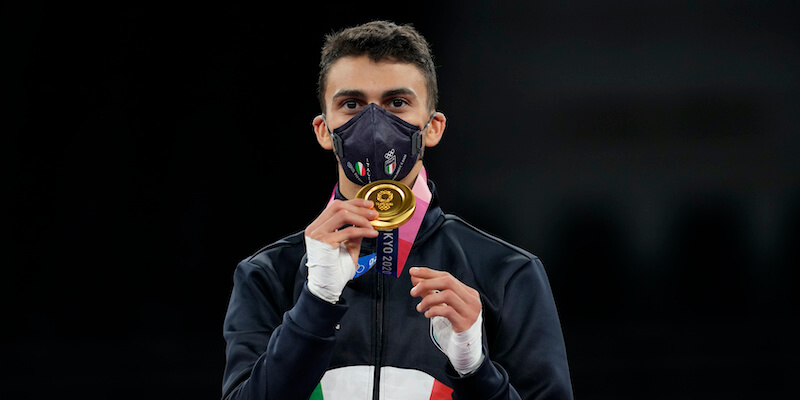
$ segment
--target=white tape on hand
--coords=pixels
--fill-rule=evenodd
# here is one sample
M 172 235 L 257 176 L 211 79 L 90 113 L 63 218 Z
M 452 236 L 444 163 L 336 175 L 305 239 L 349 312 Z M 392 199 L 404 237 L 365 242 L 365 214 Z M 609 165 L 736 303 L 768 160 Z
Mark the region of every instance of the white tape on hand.
M 431 338 L 434 343 L 448 358 L 456 371 L 462 376 L 476 371 L 483 361 L 484 357 L 482 350 L 482 310 L 476 321 L 468 330 L 458 333 L 454 332 L 452 325 L 447 318 L 439 316 L 435 316 L 430 319 L 431 333 Z
M 320 298 L 331 303 L 338 302 L 345 285 L 355 276 L 356 266 L 344 243 L 337 247 L 305 236 L 307 255 L 308 279 L 308 287 L 310 292 Z

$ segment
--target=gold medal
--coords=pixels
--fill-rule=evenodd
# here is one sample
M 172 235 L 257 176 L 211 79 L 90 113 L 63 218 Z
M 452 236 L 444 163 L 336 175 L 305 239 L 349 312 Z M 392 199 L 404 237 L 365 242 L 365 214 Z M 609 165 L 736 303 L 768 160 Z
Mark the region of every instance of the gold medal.
M 416 205 L 415 196 L 409 187 L 401 182 L 390 180 L 379 180 L 371 183 L 361 188 L 356 194 L 356 198 L 371 200 L 374 204 L 374 208 L 379 214 L 377 219 L 370 221 L 376 230 L 391 230 L 400 226 L 410 220 L 413 215 Z

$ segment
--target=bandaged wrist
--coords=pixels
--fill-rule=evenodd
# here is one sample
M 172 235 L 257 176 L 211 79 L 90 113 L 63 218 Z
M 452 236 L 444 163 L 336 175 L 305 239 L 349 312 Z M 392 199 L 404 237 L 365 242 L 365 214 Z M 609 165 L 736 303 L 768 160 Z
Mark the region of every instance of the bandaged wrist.
M 355 277 L 355 265 L 344 244 L 337 247 L 305 236 L 307 256 L 308 278 L 308 288 L 311 293 L 320 298 L 331 303 L 338 302 L 342 292 L 348 281 Z
M 432 339 L 439 348 L 448 358 L 451 364 L 458 373 L 463 376 L 473 372 L 480 366 L 484 358 L 482 350 L 482 310 L 477 319 L 470 328 L 463 332 L 458 333 L 454 332 L 450 321 L 443 317 L 436 316 L 431 319 L 431 327 L 433 335 Z

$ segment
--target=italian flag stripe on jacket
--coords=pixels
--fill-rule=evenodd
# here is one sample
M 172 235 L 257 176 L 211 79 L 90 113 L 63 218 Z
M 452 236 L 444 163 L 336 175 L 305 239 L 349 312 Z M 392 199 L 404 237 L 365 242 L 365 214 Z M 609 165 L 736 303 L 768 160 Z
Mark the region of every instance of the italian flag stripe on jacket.
M 447 400 L 452 399 L 452 389 L 422 371 L 392 367 L 382 367 L 381 372 L 380 400 Z M 324 374 L 322 379 L 312 394 L 310 400 L 367 400 L 372 398 L 373 392 L 373 376 L 374 366 L 349 366 L 329 370 Z

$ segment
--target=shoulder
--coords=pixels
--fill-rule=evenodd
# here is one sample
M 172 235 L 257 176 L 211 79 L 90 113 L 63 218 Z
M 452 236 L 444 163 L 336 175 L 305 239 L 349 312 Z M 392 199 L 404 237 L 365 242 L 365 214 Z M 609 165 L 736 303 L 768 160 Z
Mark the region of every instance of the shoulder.
M 473 283 L 479 291 L 492 298 L 502 298 L 509 283 L 513 281 L 525 282 L 531 286 L 547 285 L 547 277 L 542 263 L 537 256 L 526 250 L 472 225 L 461 218 L 447 213 L 442 224 L 434 235 L 434 245 L 437 249 L 449 255 L 447 259 L 455 264 L 454 271 L 459 271 L 460 278 Z
M 477 228 L 459 217 L 447 214 L 440 230 L 448 242 L 441 244 L 463 255 L 463 264 L 468 266 L 469 271 L 467 276 L 471 278 L 477 290 L 481 293 L 485 308 L 487 321 L 491 323 L 499 323 L 498 316 L 506 306 L 512 309 L 525 309 L 546 307 L 553 302 L 548 276 L 544 266 L 539 257 L 524 249 Z
M 276 310 L 285 311 L 291 307 L 294 294 L 298 292 L 297 283 L 297 278 L 305 251 L 303 232 L 298 232 L 263 247 L 239 262 L 234 273 L 234 292 L 247 299 L 245 302 L 252 303 L 264 302 L 268 300 L 270 304 L 276 305 Z
M 305 252 L 303 231 L 301 231 L 285 237 L 279 240 L 262 247 L 243 260 L 242 263 L 247 263 L 263 267 L 273 264 L 275 260 L 291 258 L 297 259 L 301 258 Z
M 523 264 L 532 263 L 536 264 L 540 263 L 539 258 L 530 252 L 522 248 L 474 226 L 460 217 L 447 213 L 441 227 L 441 233 L 447 237 L 457 239 L 463 249 L 471 253 L 475 253 L 485 255 L 481 258 L 485 257 L 502 260 L 505 263 L 511 263 L 516 265 Z
M 286 289 L 292 286 L 299 269 L 305 250 L 303 232 L 298 232 L 262 247 L 239 262 L 234 275 L 235 280 L 251 281 L 255 279 L 263 279 L 274 282 L 281 282 Z

